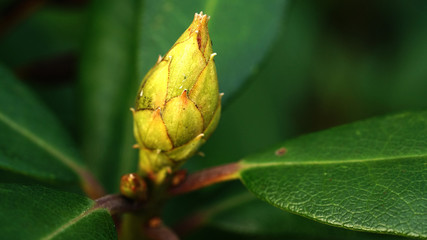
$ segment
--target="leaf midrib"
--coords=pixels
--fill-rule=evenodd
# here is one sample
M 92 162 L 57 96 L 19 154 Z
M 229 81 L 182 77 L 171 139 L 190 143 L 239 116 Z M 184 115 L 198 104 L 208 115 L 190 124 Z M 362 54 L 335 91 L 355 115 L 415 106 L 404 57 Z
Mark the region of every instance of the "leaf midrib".
M 79 173 L 83 171 L 83 168 L 77 164 L 68 156 L 64 154 L 54 147 L 42 139 L 38 137 L 32 132 L 26 128 L 22 126 L 17 124 L 12 120 L 0 112 L 0 121 L 1 121 L 12 129 L 38 146 L 57 159 L 65 165 L 69 167 L 76 172 Z
M 278 162 L 256 163 L 251 163 L 244 160 L 240 163 L 241 167 L 241 171 L 253 168 L 257 168 L 277 166 L 292 166 L 315 165 L 324 165 L 345 164 L 362 163 L 371 162 L 388 161 L 392 161 L 404 159 L 415 160 L 421 158 L 426 158 L 427 154 L 422 155 L 412 155 L 393 157 L 371 158 L 363 159 L 359 159 L 337 160 L 333 160 L 311 161 L 288 161 Z
M 104 209 L 101 209 L 95 206 L 92 206 L 92 207 L 86 210 L 77 216 L 71 219 L 46 236 L 41 238 L 41 240 L 49 240 L 54 238 L 59 235 L 73 225 L 88 216 L 96 211 L 101 211 Z

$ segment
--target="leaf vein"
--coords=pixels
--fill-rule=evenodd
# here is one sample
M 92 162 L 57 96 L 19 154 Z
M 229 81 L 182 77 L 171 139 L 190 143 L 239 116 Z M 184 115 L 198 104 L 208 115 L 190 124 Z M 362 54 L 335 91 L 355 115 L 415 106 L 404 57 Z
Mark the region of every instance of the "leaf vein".
M 46 142 L 42 139 L 36 136 L 36 135 L 26 128 L 17 124 L 12 120 L 0 112 L 0 121 L 1 121 L 15 131 L 23 136 L 28 139 L 36 145 L 43 149 L 50 154 L 75 171 L 75 172 L 80 173 L 83 171 L 82 167 L 76 164 L 70 157 L 65 155 L 59 151 L 53 146 Z
M 277 166 L 292 166 L 315 165 L 330 165 L 348 163 L 364 163 L 371 162 L 388 161 L 392 161 L 402 159 L 412 159 L 414 160 L 427 157 L 427 155 L 410 155 L 406 156 L 391 157 L 383 158 L 379 158 L 359 159 L 337 160 L 332 160 L 310 161 L 290 161 L 276 162 L 256 163 L 246 162 L 242 159 L 240 172 L 253 168 L 257 168 Z

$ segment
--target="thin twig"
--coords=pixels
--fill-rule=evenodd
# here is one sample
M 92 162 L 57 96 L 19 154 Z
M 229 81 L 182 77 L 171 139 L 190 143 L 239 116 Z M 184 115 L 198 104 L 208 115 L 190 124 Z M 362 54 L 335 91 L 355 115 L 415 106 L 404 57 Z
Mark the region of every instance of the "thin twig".
M 171 196 L 185 193 L 199 189 L 216 183 L 237 179 L 239 176 L 238 171 L 239 173 L 240 165 L 237 161 L 237 163 L 233 163 L 211 168 L 200 171 L 190 175 L 179 185 L 171 188 L 168 192 Z
M 99 182 L 92 174 L 92 173 L 87 170 L 82 168 L 78 168 L 77 171 L 81 178 L 82 183 L 82 187 L 85 193 L 92 199 L 96 199 L 100 198 L 106 194 L 106 193 L 103 187 Z
M 141 209 L 144 203 L 132 200 L 131 200 L 119 194 L 113 194 L 111 195 L 107 195 L 96 200 L 95 199 L 96 204 L 95 204 L 94 208 L 104 208 L 108 210 L 111 214 L 122 213 L 126 212 L 135 211 Z

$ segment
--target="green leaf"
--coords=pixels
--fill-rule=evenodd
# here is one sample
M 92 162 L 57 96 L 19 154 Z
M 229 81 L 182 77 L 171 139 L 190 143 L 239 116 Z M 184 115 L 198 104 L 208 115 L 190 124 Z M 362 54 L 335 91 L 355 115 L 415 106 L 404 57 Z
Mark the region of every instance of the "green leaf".
M 416 237 L 427 237 L 426 176 L 427 142 L 427 111 L 417 113 L 407 113 L 364 121 L 301 137 L 285 143 L 274 149 L 246 159 L 242 161 L 241 179 L 248 189 L 260 198 L 277 207 L 325 223 L 351 229 Z M 276 151 L 282 148 L 282 155 Z
M 92 20 L 90 26 L 90 37 L 85 50 L 81 67 L 81 77 L 83 112 L 83 137 L 85 158 L 90 161 L 93 169 L 99 169 L 97 173 L 108 186 L 110 191 L 117 191 L 119 175 L 135 170 L 137 157 L 136 152 L 130 148 L 135 141 L 132 135 L 132 118 L 128 108 L 133 106 L 138 86 L 145 74 L 155 63 L 159 54 L 165 54 L 191 22 L 195 12 L 203 11 L 211 16 L 209 28 L 215 51 L 218 55 L 216 61 L 220 84 L 220 89 L 226 93 L 224 99 L 226 103 L 236 93 L 263 58 L 277 33 L 285 8 L 285 0 L 274 0 L 267 3 L 255 2 L 216 1 L 212 0 L 204 2 L 194 0 L 176 1 L 167 0 L 161 1 L 145 1 L 142 5 L 131 0 L 123 1 L 94 1 L 92 8 Z
M 88 31 L 88 37 L 83 54 L 80 69 L 80 79 L 82 111 L 81 123 L 82 127 L 83 154 L 90 167 L 101 180 L 110 192 L 117 192 L 120 175 L 136 170 L 137 152 L 130 147 L 134 144 L 132 126 L 132 116 L 129 110 L 133 103 L 137 89 L 137 78 L 135 72 L 136 63 L 135 59 L 136 51 L 135 45 L 136 31 L 136 14 L 140 11 L 138 1 L 128 0 L 119 1 L 113 0 L 94 0 L 91 7 L 91 19 Z
M 68 183 L 77 183 L 79 179 L 77 174 L 80 174 L 85 171 L 76 149 L 72 148 L 73 144 L 69 137 L 55 118 L 41 102 L 26 88 L 13 77 L 10 73 L 0 66 L 0 77 L 2 84 L 0 92 L 0 168 L 6 170 L 17 173 L 47 182 L 54 182 L 58 181 Z
M 3 239 L 41 239 L 45 240 L 52 239 L 117 239 L 117 235 L 115 229 L 110 213 L 105 209 L 95 207 L 95 202 L 85 197 L 75 194 L 57 191 L 47 188 L 39 186 L 28 186 L 12 184 L 0 184 L 0 231 Z
M 284 212 L 265 203 L 256 198 L 252 194 L 246 193 L 239 193 L 227 198 L 217 203 L 204 211 L 199 211 L 202 218 L 204 227 L 214 228 L 236 234 L 258 236 L 263 236 L 267 239 L 276 236 L 282 236 L 282 239 L 286 237 L 291 237 L 301 239 L 318 239 L 390 239 L 391 236 L 360 232 L 353 231 L 345 229 L 333 227 L 315 222 L 299 216 L 290 213 Z M 396 239 L 395 235 L 391 238 Z

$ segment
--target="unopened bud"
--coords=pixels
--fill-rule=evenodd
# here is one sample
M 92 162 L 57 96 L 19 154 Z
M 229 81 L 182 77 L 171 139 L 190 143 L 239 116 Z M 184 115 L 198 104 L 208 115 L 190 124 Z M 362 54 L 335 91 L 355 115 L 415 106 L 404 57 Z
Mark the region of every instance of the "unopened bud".
M 157 173 L 167 168 L 175 170 L 187 159 L 196 153 L 199 148 L 213 132 L 219 122 L 221 107 L 221 100 L 218 88 L 218 83 L 214 57 L 217 53 L 212 53 L 212 45 L 207 26 L 209 16 L 196 13 L 192 23 L 176 42 L 163 58 L 159 58 L 155 65 L 144 78 L 138 92 L 134 114 L 134 134 L 140 149 L 140 169 L 143 174 Z

